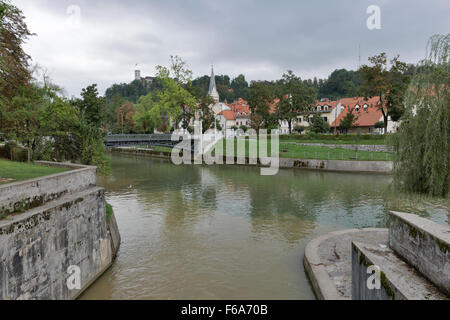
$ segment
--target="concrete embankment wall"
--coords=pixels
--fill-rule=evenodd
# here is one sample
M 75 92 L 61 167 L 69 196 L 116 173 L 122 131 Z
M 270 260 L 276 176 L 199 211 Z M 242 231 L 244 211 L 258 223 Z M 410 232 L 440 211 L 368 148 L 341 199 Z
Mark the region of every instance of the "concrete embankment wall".
M 61 164 L 54 164 L 47 162 L 37 162 L 35 164 L 62 167 L 72 170 L 43 178 L 38 178 L 30 180 L 17 182 L 0 186 L 0 216 L 22 212 L 39 206 L 47 202 L 78 190 L 82 190 L 96 185 L 96 167 Z
M 444 226 L 414 215 L 397 212 L 390 212 L 390 219 L 389 245 L 395 252 L 449 296 L 450 296 L 450 228 Z
M 298 145 L 301 146 L 323 147 L 331 148 L 336 149 L 336 148 L 357 151 L 379 152 L 392 152 L 392 148 L 389 147 L 385 145 L 363 145 L 341 144 L 335 144 L 313 143 L 303 143 L 289 142 L 285 142 L 285 143 Z
M 359 300 L 382 300 L 386 299 L 401 300 L 444 300 L 450 298 L 450 228 L 411 214 L 395 212 L 390 212 L 389 241 L 389 246 L 379 246 L 353 241 L 352 246 L 352 298 Z M 373 282 L 375 269 L 379 269 L 379 276 L 380 288 L 374 288 L 368 284 Z
M 293 168 L 306 169 L 330 171 L 355 172 L 380 173 L 389 174 L 393 171 L 393 163 L 389 161 L 354 161 L 332 160 L 299 159 L 280 158 L 279 160 L 280 168 Z M 160 158 L 170 160 L 170 152 L 159 152 L 146 149 L 114 148 L 109 151 L 116 153 L 146 156 Z M 244 165 L 251 165 L 249 158 L 238 158 L 234 158 L 234 163 L 238 164 L 238 159 Z M 256 165 L 260 165 L 262 163 L 258 160 Z M 223 158 L 223 163 L 226 163 L 226 157 Z
M 111 265 L 119 247 L 120 237 L 114 215 L 107 222 L 104 190 L 96 186 L 96 168 L 74 166 L 71 171 L 0 187 L 0 198 L 5 208 L 21 208 L 21 213 L 15 213 L 0 220 L 0 299 L 55 299 L 64 300 L 76 298 Z M 79 268 L 79 288 L 77 280 L 78 274 L 76 268 Z M 74 286 L 66 285 L 69 279 Z M 40 163 L 47 166 L 51 163 Z

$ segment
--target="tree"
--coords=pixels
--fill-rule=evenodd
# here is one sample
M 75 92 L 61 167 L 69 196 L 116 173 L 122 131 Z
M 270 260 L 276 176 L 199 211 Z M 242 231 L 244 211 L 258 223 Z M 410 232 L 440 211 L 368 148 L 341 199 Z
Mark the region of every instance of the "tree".
M 332 100 L 337 100 L 341 98 L 349 97 L 353 97 L 357 95 L 358 90 L 362 82 L 361 76 L 359 71 L 355 71 L 343 69 L 338 69 L 333 72 L 321 85 L 319 80 L 319 92 L 318 94 L 319 98 L 328 98 Z
M 24 52 L 22 47 L 24 43 L 29 37 L 33 35 L 29 30 L 25 22 L 25 18 L 20 10 L 16 7 L 4 1 L 0 1 L 0 96 L 10 100 L 16 95 L 23 91 L 23 87 L 28 86 L 32 78 L 29 66 L 30 56 Z
M 330 131 L 330 127 L 328 123 L 323 119 L 319 113 L 315 113 L 312 119 L 310 129 L 312 132 L 319 133 L 325 133 Z
M 121 95 L 117 93 L 110 99 L 112 100 L 106 100 L 105 121 L 105 128 L 107 132 L 110 132 L 115 133 L 120 132 L 120 128 L 118 128 L 117 121 L 117 109 L 124 104 L 127 100 L 124 99 Z
M 374 127 L 377 129 L 384 129 L 384 122 L 382 121 L 380 121 L 374 124 L 376 125 Z
M 301 125 L 297 124 L 294 127 L 294 131 L 300 134 L 305 130 L 305 127 Z
M 134 127 L 134 122 L 133 118 L 136 112 L 136 111 L 133 104 L 129 101 L 125 102 L 116 110 L 116 114 L 117 124 L 121 129 L 122 134 L 125 132 L 129 133 L 133 131 Z
M 409 83 L 410 78 L 406 71 L 408 68 L 407 64 L 399 60 L 399 56 L 394 57 L 390 62 L 390 70 L 388 67 L 387 58 L 385 53 L 380 54 L 369 58 L 372 66 L 363 65 L 359 70 L 364 81 L 360 88 L 360 93 L 367 98 L 378 97 L 378 103 L 377 107 L 381 111 L 383 116 L 385 133 L 387 133 L 388 121 L 389 115 L 394 121 L 399 119 L 404 111 L 403 100 L 404 95 Z
M 245 125 L 242 125 L 238 128 L 241 130 L 245 133 L 247 132 L 249 128 Z
M 278 91 L 277 98 L 279 101 L 277 105 L 275 117 L 279 120 L 287 121 L 289 128 L 289 133 L 292 133 L 292 127 L 294 123 L 299 115 L 307 113 L 314 104 L 316 100 L 317 90 L 304 84 L 300 78 L 296 76 L 290 69 L 287 73 L 283 74 Z
M 158 94 L 158 100 L 149 111 L 149 113 L 155 127 L 159 127 L 163 124 L 165 124 L 164 128 L 170 129 L 170 122 L 177 128 L 181 122 L 185 108 L 195 109 L 196 105 L 196 98 L 193 96 L 175 80 L 169 77 L 170 71 L 166 68 L 158 65 L 157 69 L 158 71 L 157 76 L 163 88 Z
M 254 128 L 259 133 L 259 129 L 263 127 L 268 128 L 274 125 L 275 121 L 271 114 L 273 110 L 274 101 L 276 96 L 273 88 L 265 83 L 261 82 L 252 82 L 250 86 L 250 98 L 248 101 L 251 111 L 252 116 L 251 117 L 252 128 Z
M 136 130 L 140 133 L 153 133 L 155 127 L 154 122 L 150 113 L 150 111 L 156 102 L 158 98 L 157 93 L 150 93 L 141 97 L 135 107 L 136 112 L 133 118 Z
M 244 75 L 240 74 L 240 75 L 233 79 L 231 83 L 231 89 L 233 89 L 234 95 L 234 100 L 237 100 L 237 98 L 241 98 L 245 100 L 248 100 L 250 96 L 250 92 L 248 83 L 246 80 Z
M 347 132 L 356 126 L 356 123 L 358 119 L 358 117 L 353 113 L 354 109 L 351 109 L 340 122 L 339 126 L 342 131 Z
M 45 105 L 44 92 L 45 88 L 41 88 L 36 85 L 27 85 L 15 89 L 17 94 L 10 99 L 6 97 L 1 97 L 0 108 L 0 121 L 2 130 L 9 140 L 16 140 L 26 145 L 28 152 L 28 162 L 30 162 L 32 157 L 34 141 L 36 137 L 40 134 L 39 112 Z
M 407 191 L 428 194 L 434 196 L 447 196 L 449 192 L 450 178 L 450 50 L 450 34 L 445 35 L 436 35 L 431 38 L 428 45 L 428 51 L 426 59 L 420 62 L 417 69 L 423 70 L 415 74 L 405 97 L 405 106 L 406 110 L 397 134 L 389 141 L 396 152 L 396 156 L 394 160 L 394 183 L 397 188 Z
M 198 98 L 197 111 L 200 111 L 200 120 L 202 123 L 202 127 L 203 133 L 210 129 L 214 129 L 215 125 L 217 128 L 217 123 L 215 123 L 215 117 L 214 113 L 209 106 L 213 103 L 213 99 L 209 96 L 203 96 Z
M 177 55 L 173 56 L 171 54 L 170 58 L 171 62 L 171 69 L 174 79 L 179 83 L 183 85 L 189 84 L 192 80 L 192 75 L 193 75 L 192 71 L 188 69 L 188 67 L 187 62 L 183 60 L 178 56 Z
M 104 97 L 99 96 L 96 83 L 86 88 L 82 89 L 81 95 L 82 99 L 76 99 L 74 102 L 75 106 L 80 110 L 80 114 L 90 126 L 92 126 L 95 128 L 100 128 L 103 126 L 105 118 L 106 101 Z

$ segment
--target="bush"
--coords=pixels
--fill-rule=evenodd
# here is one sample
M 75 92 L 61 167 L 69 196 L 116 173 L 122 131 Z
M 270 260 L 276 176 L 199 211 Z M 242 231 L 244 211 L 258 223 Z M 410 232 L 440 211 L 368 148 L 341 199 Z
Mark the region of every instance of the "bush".
M 0 148 L 0 156 L 7 159 L 14 161 L 21 162 L 26 162 L 28 159 L 28 154 L 27 149 L 26 149 L 22 147 L 18 146 L 16 142 L 10 141 L 4 147 Z

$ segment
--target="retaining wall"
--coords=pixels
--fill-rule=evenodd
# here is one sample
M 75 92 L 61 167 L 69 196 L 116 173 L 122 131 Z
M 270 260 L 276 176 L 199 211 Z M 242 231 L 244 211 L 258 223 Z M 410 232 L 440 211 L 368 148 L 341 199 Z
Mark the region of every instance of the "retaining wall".
M 22 213 L 12 215 L 0 220 L 0 299 L 14 300 L 19 299 L 60 300 L 75 299 L 112 264 L 120 244 L 120 236 L 114 214 L 108 222 L 106 216 L 104 189 L 95 186 L 96 176 L 95 168 L 91 167 L 77 168 L 71 171 L 55 175 L 3 186 L 0 189 L 0 198 L 14 207 L 25 199 L 37 197 L 43 201 Z M 67 285 L 68 280 L 74 280 L 77 274 L 69 274 L 69 267 L 79 268 L 80 288 Z
M 4 185 L 0 185 L 0 217 L 22 212 L 39 206 L 47 202 L 78 190 L 82 190 L 96 185 L 96 167 L 64 164 L 53 164 L 49 162 L 35 162 L 35 164 L 62 167 L 70 169 L 70 171 L 43 177 L 8 184 Z
M 392 212 L 390 214 L 389 244 L 392 249 L 405 260 L 450 297 L 450 228 L 412 214 Z
M 380 152 L 392 152 L 392 149 L 385 145 L 363 145 L 341 144 L 335 144 L 313 143 L 306 143 L 284 142 L 283 140 L 283 143 L 294 144 L 301 146 L 325 147 L 336 149 L 334 148 L 337 148 L 349 150 L 359 151 Z
M 358 242 L 352 242 L 352 300 L 443 300 L 447 298 L 411 266 L 397 256 L 392 249 Z M 377 276 L 373 270 L 367 269 L 374 266 L 378 267 L 379 272 Z M 378 277 L 378 284 L 375 282 Z
M 393 162 L 387 161 L 354 161 L 332 160 L 299 159 L 280 158 L 279 161 L 280 168 L 292 168 L 307 169 L 331 171 L 354 172 L 380 173 L 389 174 L 393 171 Z M 125 154 L 146 156 L 166 159 L 170 160 L 170 152 L 158 152 L 150 150 L 142 149 L 114 148 L 110 151 L 117 153 Z M 250 164 L 250 158 L 234 157 L 234 163 L 238 165 L 238 159 L 241 165 L 261 165 L 261 161 L 259 159 L 253 162 L 258 164 Z M 224 155 L 223 159 L 223 163 L 226 163 L 226 158 Z

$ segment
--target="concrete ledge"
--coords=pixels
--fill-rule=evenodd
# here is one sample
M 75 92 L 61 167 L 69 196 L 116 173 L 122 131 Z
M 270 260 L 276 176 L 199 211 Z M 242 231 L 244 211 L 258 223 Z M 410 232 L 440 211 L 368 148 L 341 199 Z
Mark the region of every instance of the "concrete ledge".
M 353 229 L 334 232 L 324 235 L 309 242 L 305 249 L 305 254 L 303 260 L 305 271 L 310 281 L 317 298 L 321 300 L 351 300 L 351 243 L 355 239 L 377 244 L 382 243 L 387 245 L 388 237 L 388 229 L 379 229 L 369 228 L 367 229 Z
M 106 213 L 103 188 L 94 187 L 83 191 L 67 195 L 21 214 L 12 216 L 6 220 L 0 221 L 0 299 L 15 300 L 15 299 L 66 300 L 75 298 L 88 285 L 110 266 L 113 260 L 112 246 L 106 223 Z M 78 266 L 80 270 L 81 290 L 70 290 L 66 283 L 69 276 L 68 271 L 69 266 Z
M 391 248 L 398 254 L 450 297 L 450 228 L 412 214 L 396 212 L 390 212 L 390 222 L 389 243 Z
M 390 248 L 357 242 L 352 242 L 352 294 L 353 300 L 445 300 L 446 298 L 440 291 L 418 273 L 415 269 L 397 257 Z M 379 278 L 380 284 L 380 288 L 369 289 L 367 283 L 372 273 L 367 273 L 369 266 L 377 266 L 380 270 Z
M 64 195 L 80 191 L 96 185 L 96 167 L 47 162 L 36 162 L 36 164 L 50 166 L 69 168 L 73 170 L 57 174 L 37 178 L 29 180 L 16 182 L 0 186 L 0 217 L 22 212 L 39 206 L 48 201 L 54 200 Z
M 285 158 L 279 158 L 279 162 L 280 168 L 285 168 L 290 169 L 294 168 L 299 169 L 305 169 L 329 171 L 346 172 L 378 173 L 387 174 L 391 174 L 393 169 L 393 162 L 387 161 L 354 161 L 332 160 L 297 159 Z M 118 148 L 112 148 L 111 152 L 160 158 L 170 160 L 170 153 L 164 152 L 159 152 L 142 149 Z M 261 166 L 261 161 L 258 159 L 250 159 L 247 157 L 231 157 L 236 165 L 248 165 Z M 223 163 L 226 164 L 226 155 L 223 158 Z M 271 159 L 266 157 L 265 162 L 269 161 Z

